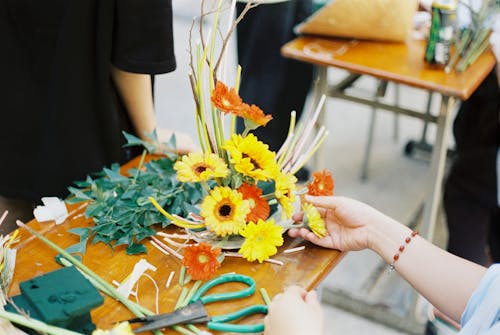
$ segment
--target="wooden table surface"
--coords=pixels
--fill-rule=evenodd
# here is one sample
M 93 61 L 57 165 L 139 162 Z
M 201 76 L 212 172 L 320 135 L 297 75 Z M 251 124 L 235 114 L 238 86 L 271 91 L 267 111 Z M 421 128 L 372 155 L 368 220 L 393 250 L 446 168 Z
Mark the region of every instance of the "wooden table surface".
M 437 92 L 464 100 L 468 99 L 475 90 L 493 68 L 496 62 L 493 53 L 489 50 L 481 55 L 478 60 L 462 73 L 451 72 L 447 75 L 442 68 L 430 65 L 424 61 L 425 41 L 419 41 L 410 39 L 405 43 L 395 43 L 371 41 L 365 41 L 320 37 L 304 36 L 293 40 L 282 47 L 281 51 L 284 56 L 310 63 L 344 69 L 354 73 L 374 76 L 378 78 Z
M 257 292 L 252 296 L 235 302 L 217 303 L 209 304 L 207 309 L 211 315 L 223 314 L 253 304 L 262 304 L 263 300 L 258 291 L 262 287 L 266 289 L 271 297 L 282 291 L 288 285 L 297 284 L 309 289 L 316 287 L 342 258 L 343 253 L 317 247 L 307 243 L 300 239 L 293 240 L 286 236 L 284 244 L 273 258 L 284 262 L 284 266 L 267 263 L 251 263 L 239 258 L 226 257 L 217 274 L 234 272 L 251 276 L 257 282 Z M 163 254 L 146 242 L 147 254 L 130 256 L 125 254 L 124 246 L 117 247 L 114 251 L 102 243 L 87 246 L 87 251 L 83 259 L 83 263 L 108 282 L 115 280 L 121 282 L 131 273 L 136 262 L 143 258 L 156 267 L 156 272 L 148 271 L 158 284 L 160 290 L 159 297 L 159 312 L 169 312 L 173 309 L 181 290 L 178 280 L 181 264 L 177 258 Z M 19 283 L 61 267 L 53 260 L 57 253 L 35 238 L 21 228 L 21 242 L 17 245 L 18 252 L 15 273 L 9 295 L 19 295 Z M 80 204 L 68 206 L 71 216 L 61 225 L 55 226 L 52 222 L 42 223 L 32 220 L 29 225 L 60 246 L 65 248 L 78 242 L 80 237 L 68 232 L 69 228 L 88 227 L 92 225 L 92 219 L 86 219 L 82 214 L 85 208 Z M 116 322 L 127 319 L 134 316 L 118 302 L 106 297 L 104 304 L 92 312 L 92 318 L 98 327 L 108 329 Z M 151 280 L 143 277 L 140 281 L 138 298 L 142 306 L 154 311 L 156 290 Z M 304 251 L 284 255 L 283 250 L 302 245 L 307 245 Z M 240 284 L 232 283 L 224 286 L 222 290 L 233 290 L 241 288 Z M 166 288 L 166 283 L 171 271 L 175 271 L 175 276 L 169 288 Z M 137 159 L 124 166 L 124 170 L 136 165 Z M 173 334 L 177 332 L 168 330 L 164 334 Z M 222 291 L 220 287 L 212 292 Z M 191 287 L 193 280 L 187 287 Z

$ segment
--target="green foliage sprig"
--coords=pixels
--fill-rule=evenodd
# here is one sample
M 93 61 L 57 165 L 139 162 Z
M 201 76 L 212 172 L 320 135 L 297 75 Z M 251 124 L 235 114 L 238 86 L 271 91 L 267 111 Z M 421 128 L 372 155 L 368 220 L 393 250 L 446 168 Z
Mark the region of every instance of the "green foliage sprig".
M 154 197 L 163 208 L 170 213 L 185 217 L 191 212 L 198 212 L 194 205 L 200 202 L 203 196 L 202 186 L 192 183 L 180 183 L 176 177 L 176 171 L 172 168 L 178 156 L 169 151 L 169 156 L 152 161 L 128 171 L 128 176 L 121 174 L 119 165 L 115 164 L 92 176 L 88 176 L 85 181 L 75 182 L 76 187 L 68 187 L 71 195 L 67 200 L 68 204 L 86 201 L 90 202 L 85 211 L 86 217 L 92 217 L 94 221 L 94 226 L 90 228 L 78 228 L 69 231 L 80 236 L 80 243 L 69 248 L 68 252 L 84 254 L 87 241 L 94 243 L 102 242 L 113 248 L 120 245 L 127 245 L 126 254 L 146 253 L 146 247 L 140 243 L 146 238 L 155 234 L 154 226 L 158 224 L 163 228 L 169 224 L 163 215 L 159 213 L 149 201 L 147 197 Z M 132 135 L 124 133 L 128 142 L 125 146 L 141 145 L 145 148 L 144 157 L 146 153 L 165 152 L 165 148 L 144 141 Z M 174 135 L 169 143 L 164 144 L 168 148 L 176 147 Z M 149 135 L 157 144 L 156 133 Z

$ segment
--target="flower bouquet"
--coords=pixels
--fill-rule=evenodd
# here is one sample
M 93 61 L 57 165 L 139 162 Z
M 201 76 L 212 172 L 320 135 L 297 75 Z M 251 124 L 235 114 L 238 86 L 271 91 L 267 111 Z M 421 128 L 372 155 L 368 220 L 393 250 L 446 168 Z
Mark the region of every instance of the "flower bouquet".
M 143 145 L 149 153 L 164 152 L 166 157 L 144 164 L 142 158 L 138 168 L 129 171 L 130 177 L 122 176 L 117 165 L 105 170 L 95 179 L 90 177 L 69 189 L 73 196 L 69 202 L 89 201 L 85 214 L 94 219 L 94 228 L 72 229 L 73 233 L 80 235 L 80 243 L 71 248 L 71 252 L 84 253 L 87 240 L 102 242 L 112 246 L 127 245 L 127 254 L 147 252 L 141 241 L 150 236 L 153 245 L 159 246 L 182 259 L 192 279 L 208 279 L 220 267 L 223 255 L 230 255 L 220 249 L 237 249 L 238 253 L 232 255 L 259 262 L 268 261 L 283 243 L 283 232 L 294 224 L 291 216 L 299 207 L 300 201 L 296 187 L 297 180 L 294 174 L 315 154 L 327 135 L 325 128 L 315 129 L 315 124 L 325 99 L 321 99 L 319 105 L 305 113 L 303 122 L 296 123 L 296 112 L 291 112 L 288 136 L 278 152 L 271 151 L 266 143 L 250 132 L 272 121 L 272 116 L 264 113 L 258 106 L 242 100 L 238 93 L 241 76 L 241 67 L 236 72 L 236 77 L 231 80 L 225 78 L 226 50 L 232 33 L 241 19 L 257 3 L 249 2 L 239 17 L 231 20 L 224 34 L 220 23 L 222 14 L 226 12 L 233 18 L 236 1 L 218 0 L 209 7 L 206 1 L 201 0 L 201 17 L 193 21 L 190 33 L 190 71 L 189 76 L 195 104 L 195 115 L 200 151 L 180 156 L 170 150 L 176 145 L 174 136 L 166 146 L 152 145 L 157 142 L 154 132 L 150 143 L 125 133 L 129 145 Z M 309 187 L 318 194 L 331 194 L 334 182 L 328 172 L 318 172 Z M 315 207 L 304 205 L 307 225 L 320 236 L 325 234 L 324 225 Z M 158 233 L 151 227 L 160 221 L 164 227 L 171 223 L 184 229 L 185 234 L 167 234 L 160 232 L 172 248 L 153 236 Z M 240 135 L 234 131 L 237 118 L 244 119 L 245 129 Z M 193 42 L 192 37 L 196 22 L 199 26 L 200 41 Z M 204 23 L 212 17 L 212 26 L 209 32 L 204 31 Z M 182 253 L 172 249 L 184 249 Z M 197 243 L 188 244 L 191 239 Z
M 195 114 L 200 150 L 183 156 L 174 165 L 179 182 L 202 184 L 204 194 L 196 212 L 191 212 L 186 218 L 163 211 L 162 204 L 150 197 L 151 202 L 174 224 L 185 229 L 199 242 L 207 242 L 214 246 L 238 250 L 239 254 L 249 261 L 264 261 L 277 252 L 277 247 L 283 244 L 283 232 L 294 223 L 290 217 L 297 208 L 298 200 L 296 186 L 297 180 L 294 175 L 311 157 L 323 142 L 327 134 L 324 128 L 316 132 L 314 126 L 324 100 L 306 116 L 307 122 L 296 125 L 295 112 L 291 113 L 288 136 L 278 153 L 270 150 L 266 144 L 250 132 L 255 129 L 264 126 L 273 119 L 254 104 L 244 102 L 238 94 L 241 71 L 239 67 L 232 84 L 224 77 L 225 51 L 231 35 L 237 24 L 256 3 L 248 3 L 241 15 L 231 22 L 225 35 L 221 32 L 220 17 L 224 9 L 224 1 L 218 0 L 214 8 L 206 8 L 205 1 L 201 1 L 201 16 L 198 21 L 201 40 L 195 43 L 190 39 L 190 81 L 196 108 Z M 205 33 L 203 23 L 209 14 L 214 16 L 211 32 Z M 240 135 L 235 132 L 236 117 L 244 120 L 245 129 Z M 211 247 L 204 243 L 199 253 L 210 254 Z M 320 216 L 312 214 L 310 222 L 320 222 Z M 235 0 L 229 6 L 230 17 L 234 14 Z M 312 206 L 304 206 L 306 213 L 316 212 Z M 322 222 L 314 232 L 323 231 Z

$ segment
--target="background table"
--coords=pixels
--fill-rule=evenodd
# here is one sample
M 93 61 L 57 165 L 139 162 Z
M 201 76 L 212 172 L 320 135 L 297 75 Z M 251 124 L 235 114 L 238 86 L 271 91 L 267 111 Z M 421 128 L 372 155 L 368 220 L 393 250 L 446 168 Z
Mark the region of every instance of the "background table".
M 440 202 L 450 128 L 454 108 L 458 107 L 460 100 L 468 99 L 494 67 L 496 61 L 492 52 L 488 51 L 482 54 L 477 61 L 464 72 L 446 74 L 441 67 L 433 66 L 424 61 L 425 41 L 409 40 L 405 43 L 396 43 L 304 36 L 296 39 L 283 46 L 281 51 L 284 56 L 316 65 L 316 82 L 313 105 L 317 105 L 323 96 L 342 99 L 372 107 L 372 121 L 370 126 L 363 170 L 366 172 L 366 164 L 369 153 L 376 109 L 381 109 L 431 122 L 437 124 L 437 132 L 432 150 L 431 165 L 428 178 L 422 181 L 426 186 L 422 223 L 419 229 L 421 235 L 432 241 Z M 373 98 L 345 92 L 362 74 L 377 78 L 379 84 L 376 91 L 385 91 L 386 82 L 401 84 L 429 91 L 429 98 L 425 112 L 413 108 L 403 108 L 397 101 L 393 104 L 380 102 L 380 92 L 374 92 Z M 402 329 L 401 324 L 413 324 L 404 329 L 422 328 L 417 311 L 417 296 L 415 292 L 409 315 L 402 316 L 398 314 L 378 318 L 379 312 L 369 306 L 362 306 L 364 301 L 355 301 L 358 310 L 368 308 L 367 314 L 376 320 L 392 324 L 395 328 Z M 327 82 L 327 73 L 329 66 L 348 71 L 348 76 L 333 84 Z M 430 98 L 434 92 L 442 97 L 438 115 L 430 114 Z M 324 153 L 322 149 L 318 154 L 317 165 L 324 165 Z M 377 275 L 381 276 L 386 272 L 381 272 Z
M 267 263 L 251 263 L 239 258 L 226 257 L 217 274 L 234 272 L 244 274 L 254 278 L 257 284 L 257 292 L 252 296 L 237 302 L 217 303 L 209 304 L 207 308 L 211 315 L 223 314 L 256 303 L 262 304 L 263 300 L 258 290 L 265 287 L 271 297 L 282 291 L 288 285 L 297 284 L 309 289 L 316 287 L 319 283 L 341 259 L 343 254 L 339 252 L 314 246 L 299 239 L 285 238 L 285 243 L 273 258 L 283 262 L 284 266 Z M 143 258 L 156 267 L 157 272 L 146 272 L 153 277 L 160 288 L 159 299 L 160 312 L 172 311 L 182 288 L 178 283 L 181 264 L 177 258 L 165 255 L 145 241 L 148 251 L 147 255 L 126 256 L 124 246 L 116 247 L 114 252 L 107 246 L 101 243 L 89 245 L 83 259 L 83 263 L 104 279 L 110 283 L 114 280 L 121 282 L 131 273 L 136 262 Z M 21 228 L 21 242 L 17 245 L 18 253 L 15 273 L 9 295 L 19 295 L 19 283 L 61 267 L 53 260 L 57 253 L 35 238 Z M 64 248 L 79 242 L 78 236 L 68 232 L 69 229 L 80 227 L 90 227 L 93 220 L 83 217 L 84 205 L 70 205 L 69 208 L 71 215 L 62 225 L 56 226 L 52 223 L 39 223 L 35 220 L 28 223 L 31 227 L 41 232 L 52 241 Z M 92 320 L 101 328 L 109 329 L 115 322 L 127 319 L 133 316 L 122 304 L 106 297 L 104 305 L 92 311 Z M 156 290 L 152 282 L 146 278 L 141 278 L 138 297 L 141 305 L 153 311 L 155 310 L 155 302 Z M 305 250 L 296 253 L 284 254 L 284 250 L 306 244 Z M 169 288 L 166 288 L 166 282 L 172 270 L 177 272 Z M 241 287 L 239 283 L 224 285 L 223 290 L 234 290 Z M 137 159 L 124 166 L 125 171 L 138 163 Z M 169 330 L 165 334 L 177 333 Z M 221 291 L 217 287 L 214 292 Z M 187 287 L 191 287 L 193 280 Z
M 422 227 L 420 233 L 428 239 L 432 241 L 441 191 L 447 148 L 449 130 L 453 108 L 457 107 L 456 100 L 467 100 L 493 68 L 496 62 L 494 55 L 490 51 L 483 53 L 479 59 L 463 73 L 454 73 L 446 74 L 442 68 L 430 65 L 424 61 L 425 41 L 409 40 L 405 43 L 393 43 L 314 37 L 300 37 L 282 46 L 282 54 L 286 57 L 315 64 L 317 81 L 315 92 L 315 103 L 319 102 L 322 95 L 351 101 L 436 123 L 437 131 L 431 162 L 430 177 L 426 180 L 427 188 Z M 403 84 L 441 94 L 441 103 L 439 114 L 435 116 L 412 109 L 384 103 L 378 101 L 348 94 L 344 91 L 356 76 L 350 76 L 335 85 L 329 85 L 327 81 L 327 67 L 333 67 L 346 70 L 354 74 L 372 76 L 380 80 Z

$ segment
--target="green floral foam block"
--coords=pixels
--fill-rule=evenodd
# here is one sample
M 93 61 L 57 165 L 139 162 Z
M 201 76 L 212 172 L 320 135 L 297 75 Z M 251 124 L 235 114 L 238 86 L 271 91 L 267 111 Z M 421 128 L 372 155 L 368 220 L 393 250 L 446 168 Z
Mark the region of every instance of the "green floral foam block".
M 12 298 L 15 305 L 26 312 L 32 317 L 48 324 L 84 333 L 90 333 L 95 327 L 92 322 L 90 315 L 90 310 L 103 304 L 103 298 L 92 284 L 74 267 L 66 267 L 26 281 L 20 284 L 21 295 Z M 10 304 L 6 306 L 7 311 L 17 312 L 16 308 Z

